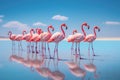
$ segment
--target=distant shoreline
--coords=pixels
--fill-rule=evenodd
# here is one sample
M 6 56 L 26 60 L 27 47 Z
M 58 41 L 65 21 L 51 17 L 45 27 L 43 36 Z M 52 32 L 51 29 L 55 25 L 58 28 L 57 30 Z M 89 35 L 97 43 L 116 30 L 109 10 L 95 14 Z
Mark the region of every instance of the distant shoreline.
M 95 40 L 100 41 L 119 41 L 120 39 L 120 38 L 98 38 Z M 11 40 L 8 38 L 0 38 L 0 40 Z M 65 40 L 65 39 L 64 38 L 64 40 Z

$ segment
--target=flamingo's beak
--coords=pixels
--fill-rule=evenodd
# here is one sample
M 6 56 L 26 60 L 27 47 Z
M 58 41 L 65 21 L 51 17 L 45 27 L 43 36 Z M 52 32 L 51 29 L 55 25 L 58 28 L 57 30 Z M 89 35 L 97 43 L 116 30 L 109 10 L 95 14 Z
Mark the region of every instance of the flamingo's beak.
M 54 28 L 51 30 L 54 31 Z
M 100 32 L 100 29 L 98 29 L 98 32 Z
M 88 29 L 90 29 L 90 26 L 88 24 Z
M 67 25 L 66 27 L 66 31 L 68 29 Z

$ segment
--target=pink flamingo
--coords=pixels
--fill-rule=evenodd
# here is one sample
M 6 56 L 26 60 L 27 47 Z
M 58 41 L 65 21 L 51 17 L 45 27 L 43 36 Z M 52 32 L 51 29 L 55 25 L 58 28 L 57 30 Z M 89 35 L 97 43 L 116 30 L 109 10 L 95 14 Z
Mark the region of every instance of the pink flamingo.
M 89 30 L 89 26 L 86 22 L 82 24 L 81 29 L 83 33 L 84 34 L 78 33 L 77 32 L 74 36 L 74 41 L 76 44 L 76 50 L 75 48 L 76 54 L 77 54 L 77 45 L 78 43 L 78 48 L 80 59 L 82 59 L 84 58 L 81 58 L 80 53 L 80 42 L 84 40 L 86 36 L 86 34 L 83 27 L 87 27 Z M 75 55 L 77 56 L 79 55 L 77 55 Z
M 93 28 L 94 34 L 91 34 L 87 35 L 85 39 L 84 38 L 84 42 L 89 42 L 89 46 L 88 50 L 90 50 L 90 45 L 91 43 L 91 47 L 93 52 L 93 56 L 95 56 L 93 45 L 93 41 L 95 40 L 97 36 L 96 35 L 96 29 L 97 29 L 99 33 L 100 29 L 98 26 L 94 26 L 94 30 Z
M 19 42 L 18 45 L 18 49 L 22 48 L 20 49 L 23 50 L 21 41 L 23 40 L 22 36 L 23 38 L 23 35 L 19 34 L 15 37 L 15 40 Z
M 14 33 L 13 35 L 11 31 L 8 32 L 9 38 L 12 42 L 12 48 L 13 49 L 16 47 L 13 47 L 15 45 L 15 41 L 14 43 L 16 35 Z
M 30 40 L 32 42 L 36 42 L 35 41 L 38 37 L 39 36 L 38 33 L 34 33 L 33 35 L 32 33 L 32 36 Z M 31 47 L 32 47 L 32 53 L 34 53 L 34 43 L 33 44 Z M 36 53 L 38 53 L 37 50 Z
M 50 50 L 48 40 L 51 38 L 52 34 L 50 31 L 50 27 L 51 28 L 53 32 L 54 30 L 54 28 L 52 25 L 48 26 L 47 31 L 48 29 L 48 32 L 44 32 L 40 34 L 41 39 L 39 40 L 42 41 L 42 46 L 43 48 L 43 43 L 45 43 L 45 52 L 46 50 L 46 43 L 47 41 L 47 45 L 49 53 L 50 59 L 51 57 Z
M 59 59 L 58 56 L 58 43 L 64 39 L 65 37 L 65 33 L 63 29 L 64 26 L 67 30 L 67 28 L 66 24 L 61 24 L 60 28 L 62 32 L 63 33 L 59 32 L 54 33 L 48 41 L 49 42 L 55 42 L 54 55 L 53 57 L 55 57 L 55 50 L 57 53 L 57 59 Z
M 36 34 L 32 40 L 32 41 L 36 43 L 36 48 L 35 46 L 36 52 L 37 54 L 38 52 L 37 48 L 37 44 L 40 40 L 40 37 L 38 37 L 42 34 L 40 33 L 43 33 L 42 29 L 38 28 L 36 28 Z
M 72 42 L 71 50 L 73 50 L 74 42 L 74 37 L 75 39 L 74 34 L 77 33 L 77 30 L 73 30 L 72 35 L 69 35 L 67 39 L 68 42 Z M 71 53 L 72 55 L 72 52 Z
M 27 50 L 29 53 L 30 51 L 31 39 L 33 35 L 34 31 L 34 29 L 32 29 L 31 28 L 30 33 L 24 34 L 25 33 L 26 33 L 25 29 L 23 32 L 23 40 L 26 40 L 27 44 L 28 42 L 27 49 L 29 49 L 29 51 Z M 30 43 L 30 44 L 29 45 L 29 43 Z

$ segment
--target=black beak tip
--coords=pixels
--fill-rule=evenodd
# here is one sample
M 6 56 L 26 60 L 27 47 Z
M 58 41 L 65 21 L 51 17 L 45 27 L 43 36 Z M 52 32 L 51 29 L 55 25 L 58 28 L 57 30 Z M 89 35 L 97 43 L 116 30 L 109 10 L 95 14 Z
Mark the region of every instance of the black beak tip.
M 98 31 L 100 32 L 100 28 Z
M 67 25 L 66 27 L 66 31 L 68 29 Z
M 54 29 L 51 30 L 54 31 Z

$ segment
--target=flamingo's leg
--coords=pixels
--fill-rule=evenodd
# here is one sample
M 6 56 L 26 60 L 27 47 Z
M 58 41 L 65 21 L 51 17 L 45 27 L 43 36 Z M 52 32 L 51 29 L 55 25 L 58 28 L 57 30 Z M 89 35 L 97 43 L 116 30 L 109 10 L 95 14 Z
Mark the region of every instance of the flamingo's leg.
M 40 41 L 39 43 L 39 53 L 40 51 Z
M 53 58 L 55 58 L 56 49 L 57 43 L 55 43 L 54 53 Z
M 34 43 L 32 41 L 32 47 L 31 45 L 32 51 L 33 54 L 34 52 Z
M 93 45 L 93 43 L 91 43 L 92 50 L 93 54 L 94 57 L 95 55 Z
M 80 52 L 80 43 L 78 43 L 78 50 L 79 54 L 78 55 L 80 56 L 80 60 L 81 58 L 82 60 Z
M 41 44 L 42 56 L 44 56 L 43 45 L 43 41 Z
M 57 54 L 57 58 L 59 61 L 58 49 L 58 42 L 57 44 L 57 49 L 56 50 Z
M 77 41 L 76 44 L 75 53 L 75 57 L 77 54 Z
M 13 48 L 15 52 L 15 41 L 13 41 L 13 45 L 14 47 Z
M 88 50 L 88 56 L 90 56 L 90 44 L 92 43 L 89 43 Z
M 44 42 L 45 47 L 44 45 L 45 52 L 45 56 L 46 54 L 46 42 Z
M 23 50 L 22 45 L 22 41 L 20 41 L 20 45 L 22 52 Z
M 49 43 L 47 43 L 48 51 L 50 59 L 51 57 L 52 59 L 50 52 Z
M 36 48 L 35 46 L 36 50 L 37 55 L 38 54 L 37 45 L 37 41 L 36 43 Z
M 71 55 L 73 55 L 72 52 L 73 54 L 74 42 L 72 42 L 71 51 Z

